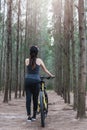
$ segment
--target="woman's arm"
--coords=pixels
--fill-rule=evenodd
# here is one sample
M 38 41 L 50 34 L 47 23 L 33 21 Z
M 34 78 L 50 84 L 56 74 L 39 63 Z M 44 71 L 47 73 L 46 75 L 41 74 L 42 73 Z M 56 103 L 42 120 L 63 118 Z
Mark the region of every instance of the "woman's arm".
M 29 58 L 26 58 L 25 60 L 25 64 L 26 66 L 29 65 Z
M 55 75 L 51 74 L 46 67 L 43 61 L 40 59 L 40 64 L 42 68 L 44 71 L 45 72 L 50 76 L 53 77 L 55 77 Z

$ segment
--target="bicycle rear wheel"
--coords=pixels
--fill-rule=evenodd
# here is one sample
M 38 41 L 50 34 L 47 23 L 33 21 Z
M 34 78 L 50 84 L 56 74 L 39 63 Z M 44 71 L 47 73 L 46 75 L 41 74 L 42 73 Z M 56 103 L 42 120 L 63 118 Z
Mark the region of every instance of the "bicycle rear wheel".
M 40 95 L 40 105 L 41 117 L 41 126 L 44 127 L 45 127 L 45 118 L 44 107 L 43 94 L 43 92 L 41 92 Z

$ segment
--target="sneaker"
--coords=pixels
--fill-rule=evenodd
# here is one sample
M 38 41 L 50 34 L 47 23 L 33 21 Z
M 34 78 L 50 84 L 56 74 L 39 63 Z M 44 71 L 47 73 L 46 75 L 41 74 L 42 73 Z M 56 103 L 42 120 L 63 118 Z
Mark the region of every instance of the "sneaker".
M 32 116 L 32 121 L 35 121 L 36 119 L 36 117 L 34 116 Z
M 30 117 L 28 117 L 27 121 L 31 122 L 32 120 L 32 118 Z

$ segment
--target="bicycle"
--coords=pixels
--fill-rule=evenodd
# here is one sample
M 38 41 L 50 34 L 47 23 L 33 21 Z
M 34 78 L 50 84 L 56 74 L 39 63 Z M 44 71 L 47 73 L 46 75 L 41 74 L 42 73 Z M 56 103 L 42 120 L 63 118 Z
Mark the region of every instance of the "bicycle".
M 45 79 L 49 79 L 52 77 L 47 77 L 43 76 L 41 77 L 40 86 L 39 98 L 38 107 L 38 113 L 42 114 L 41 115 L 41 126 L 44 127 L 45 127 L 45 118 L 47 117 L 48 109 L 48 96 L 46 91 L 45 80 Z

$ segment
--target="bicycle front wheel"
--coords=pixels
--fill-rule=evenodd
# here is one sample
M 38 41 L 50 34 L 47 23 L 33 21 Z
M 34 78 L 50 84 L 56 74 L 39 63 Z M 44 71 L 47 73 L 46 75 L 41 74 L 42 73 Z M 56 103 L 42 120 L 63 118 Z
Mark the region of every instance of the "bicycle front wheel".
M 44 107 L 43 94 L 43 92 L 41 92 L 40 95 L 40 105 L 41 117 L 41 126 L 44 127 L 45 127 L 45 118 Z

